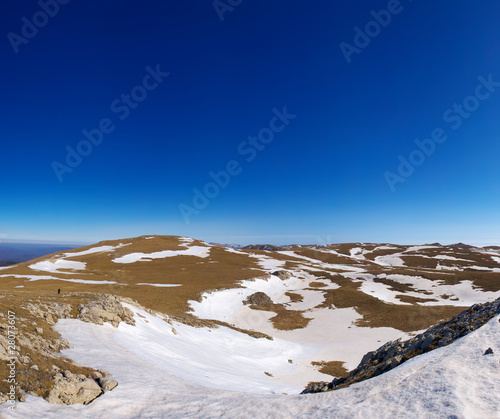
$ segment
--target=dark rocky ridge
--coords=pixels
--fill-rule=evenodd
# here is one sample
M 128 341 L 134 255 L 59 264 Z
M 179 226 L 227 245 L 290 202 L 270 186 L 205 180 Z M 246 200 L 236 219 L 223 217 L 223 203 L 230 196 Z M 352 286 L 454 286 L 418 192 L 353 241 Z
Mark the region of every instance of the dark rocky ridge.
M 288 246 L 282 246 L 266 244 L 261 245 L 259 244 L 253 244 L 242 247 L 242 249 L 247 250 L 260 250 L 275 251 L 279 251 L 284 250 L 288 248 Z
M 475 248 L 476 246 L 469 245 L 461 242 L 458 243 L 452 244 L 451 243 L 450 247 L 454 247 L 462 249 L 466 249 L 467 250 Z
M 500 297 L 493 302 L 474 305 L 455 316 L 447 322 L 440 322 L 423 333 L 403 342 L 399 340 L 386 343 L 378 349 L 367 353 L 362 359 L 359 365 L 344 378 L 336 378 L 331 383 L 322 382 L 316 383 L 303 390 L 301 394 L 324 392 L 346 387 L 352 384 L 377 376 L 394 368 L 416 356 L 450 344 L 457 339 L 466 335 L 482 326 L 492 318 L 500 313 Z

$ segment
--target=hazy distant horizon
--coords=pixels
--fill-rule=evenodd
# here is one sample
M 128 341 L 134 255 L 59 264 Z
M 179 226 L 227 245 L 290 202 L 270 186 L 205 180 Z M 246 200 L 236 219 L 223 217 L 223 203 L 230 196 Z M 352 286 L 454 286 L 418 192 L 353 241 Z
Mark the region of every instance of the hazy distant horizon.
M 236 237 L 229 236 L 225 238 L 203 238 L 195 236 L 188 236 L 195 239 L 202 240 L 207 243 L 232 244 L 245 246 L 254 244 L 259 245 L 269 244 L 271 245 L 284 246 L 296 244 L 299 245 L 323 245 L 347 243 L 383 243 L 399 245 L 424 245 L 434 243 L 439 243 L 444 246 L 458 243 L 462 243 L 479 247 L 496 246 L 500 246 L 500 241 L 493 242 L 454 240 L 441 241 L 437 240 L 431 241 L 403 241 L 399 242 L 391 241 L 356 240 L 334 241 L 325 241 L 323 237 L 315 237 L 316 240 L 308 240 L 304 237 L 299 237 L 295 240 L 281 240 L 272 236 L 268 238 L 262 236 L 261 240 L 255 240 L 259 237 L 252 237 L 242 238 L 238 241 Z M 139 236 L 132 236 L 114 237 L 90 241 L 61 241 L 45 240 L 13 239 L 0 239 L 0 244 L 10 244 L 55 245 L 63 245 L 83 247 L 107 240 L 117 240 L 126 239 L 134 237 L 148 236 L 148 234 L 142 234 Z M 177 233 L 171 235 L 179 236 Z

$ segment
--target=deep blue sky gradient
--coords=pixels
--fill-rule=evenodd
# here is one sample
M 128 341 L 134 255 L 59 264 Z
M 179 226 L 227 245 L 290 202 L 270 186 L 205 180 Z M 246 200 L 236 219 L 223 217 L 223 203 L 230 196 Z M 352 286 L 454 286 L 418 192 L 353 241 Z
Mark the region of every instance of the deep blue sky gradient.
M 373 18 L 369 12 L 388 8 L 388 1 L 331 2 L 325 1 L 245 0 L 220 20 L 211 1 L 113 0 L 101 3 L 71 0 L 15 54 L 7 34 L 21 34 L 23 15 L 30 21 L 41 6 L 34 0 L 7 0 L 0 6 L 2 91 L 0 174 L 0 239 L 88 242 L 147 234 L 180 234 L 218 242 L 318 243 L 356 241 L 411 243 L 464 241 L 476 244 L 500 244 L 500 87 L 454 130 L 442 119 L 445 111 L 474 93 L 480 76 L 500 81 L 500 3 L 493 0 L 475 2 L 401 0 L 402 11 L 348 64 L 338 45 L 343 41 L 353 45 L 354 27 L 363 27 Z M 111 118 L 117 128 L 59 183 L 51 163 L 65 161 L 67 145 L 73 148 L 84 138 L 81 131 L 96 128 L 102 118 Z M 427 138 L 435 128 L 443 128 L 450 137 L 392 192 L 383 175 L 388 171 L 398 174 L 399 155 L 406 157 L 416 148 L 414 140 Z M 186 224 L 178 204 L 192 205 L 194 187 L 202 190 L 211 179 L 208 172 L 223 170 L 231 159 L 239 162 L 243 170 Z M 269 125 L 274 109 L 286 108 L 297 117 L 249 163 L 238 151 L 239 144 Z M 142 82 L 148 65 L 171 74 L 121 121 L 109 108 L 112 102 Z

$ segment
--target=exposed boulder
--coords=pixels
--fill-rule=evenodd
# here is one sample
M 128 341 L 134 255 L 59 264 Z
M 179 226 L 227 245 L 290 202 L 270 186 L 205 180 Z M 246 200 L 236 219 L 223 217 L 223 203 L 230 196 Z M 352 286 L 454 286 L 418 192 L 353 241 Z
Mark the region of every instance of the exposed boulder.
M 259 306 L 266 306 L 273 305 L 273 302 L 269 296 L 263 292 L 256 292 L 248 297 L 243 303 L 246 304 L 254 305 Z
M 96 381 L 81 374 L 73 374 L 69 371 L 65 371 L 64 373 L 57 373 L 54 378 L 55 382 L 47 398 L 47 402 L 58 404 L 88 404 L 94 400 L 104 392 Z
M 285 280 L 291 278 L 292 276 L 290 273 L 290 272 L 284 270 L 280 270 L 272 273 L 272 275 L 279 277 L 281 280 Z
M 99 378 L 98 377 L 97 382 L 104 392 L 110 391 L 114 389 L 118 384 L 116 381 L 109 378 Z
M 135 321 L 131 310 L 122 306 L 119 297 L 112 295 L 107 295 L 105 294 L 98 297 L 99 299 L 90 301 L 86 304 L 80 304 L 78 307 L 78 313 L 77 318 L 83 321 L 101 325 L 105 322 L 108 322 L 117 328 L 121 321 L 131 325 L 135 325 Z
M 500 298 L 492 302 L 474 305 L 455 316 L 450 320 L 433 326 L 423 333 L 403 342 L 399 340 L 386 343 L 378 349 L 365 354 L 360 363 L 354 370 L 350 371 L 347 377 L 334 379 L 328 386 L 329 390 L 346 387 L 350 385 L 381 374 L 394 368 L 413 357 L 440 347 L 446 346 L 480 327 L 500 313 Z M 323 392 L 324 384 L 318 383 L 306 388 L 301 394 Z M 493 353 L 492 349 L 488 347 L 484 355 Z
M 484 353 L 483 355 L 487 355 L 494 354 L 493 350 L 491 349 L 493 348 L 488 348 Z
M 74 374 L 69 371 L 58 373 L 54 376 L 54 384 L 49 393 L 46 399 L 48 402 L 58 404 L 88 404 L 104 393 L 112 390 L 119 384 L 115 381 L 108 377 L 104 377 L 97 371 L 94 372 L 94 377 L 88 377 L 82 374 Z

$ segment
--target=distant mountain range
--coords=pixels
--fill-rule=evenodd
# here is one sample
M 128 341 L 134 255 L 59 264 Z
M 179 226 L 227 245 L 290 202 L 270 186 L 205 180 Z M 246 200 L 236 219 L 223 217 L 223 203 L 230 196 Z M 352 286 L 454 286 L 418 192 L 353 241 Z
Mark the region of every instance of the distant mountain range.
M 240 249 L 244 247 L 244 246 L 237 244 L 220 243 L 214 242 L 209 242 L 208 244 L 216 246 L 218 246 L 235 249 Z

